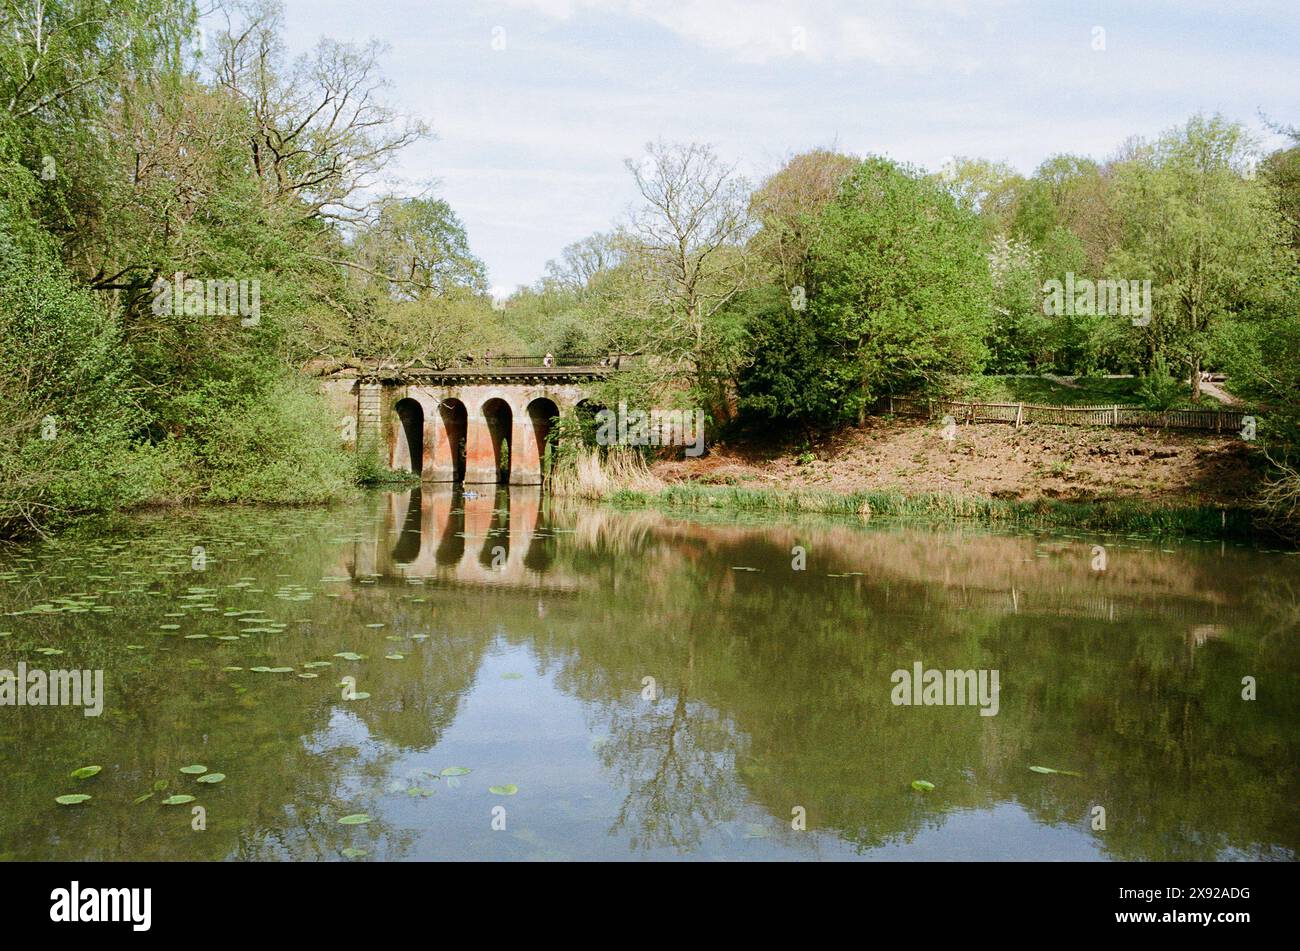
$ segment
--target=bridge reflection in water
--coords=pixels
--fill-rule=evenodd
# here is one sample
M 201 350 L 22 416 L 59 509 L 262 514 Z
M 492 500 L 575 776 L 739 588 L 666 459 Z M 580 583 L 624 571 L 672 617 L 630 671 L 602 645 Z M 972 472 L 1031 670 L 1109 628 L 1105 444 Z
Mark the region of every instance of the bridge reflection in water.
M 550 526 L 546 496 L 541 487 L 502 486 L 479 492 L 456 485 L 442 486 L 425 485 L 408 491 L 387 493 L 377 501 L 385 508 L 382 523 L 377 518 L 374 536 L 355 542 L 348 573 L 357 578 L 415 583 L 422 581 L 461 586 L 503 586 L 559 592 L 579 590 L 580 578 L 555 564 L 556 530 Z

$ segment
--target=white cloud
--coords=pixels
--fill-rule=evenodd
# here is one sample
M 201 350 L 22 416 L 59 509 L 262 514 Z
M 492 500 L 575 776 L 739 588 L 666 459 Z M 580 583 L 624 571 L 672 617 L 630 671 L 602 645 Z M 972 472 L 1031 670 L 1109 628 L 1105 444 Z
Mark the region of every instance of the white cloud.
M 874 4 L 871 10 L 863 10 L 863 4 L 836 0 L 616 0 L 504 0 L 510 7 L 526 9 L 562 20 L 573 20 L 580 12 L 614 15 L 649 21 L 705 49 L 722 52 L 737 62 L 759 63 L 805 57 L 814 60 L 862 60 L 884 66 L 928 66 L 937 61 L 923 41 L 930 18 L 942 9 L 952 15 L 966 16 L 970 4 L 961 0 L 926 0 L 922 2 Z M 990 2 L 984 6 L 1004 6 L 1004 2 Z

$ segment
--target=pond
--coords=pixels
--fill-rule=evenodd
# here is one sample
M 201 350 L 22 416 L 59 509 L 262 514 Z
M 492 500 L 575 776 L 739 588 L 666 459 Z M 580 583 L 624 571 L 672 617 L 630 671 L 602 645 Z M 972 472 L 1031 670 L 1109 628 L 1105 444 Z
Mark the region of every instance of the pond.
M 633 511 L 547 499 L 536 490 L 423 488 L 327 509 L 204 509 L 133 517 L 104 532 L 0 551 L 0 670 L 13 672 L 0 724 L 0 858 L 15 860 L 394 860 L 725 859 L 1294 860 L 1299 842 L 1300 556 L 1241 545 L 829 520 Z M 52 690 L 17 696 L 39 671 L 102 671 L 96 701 L 51 706 Z

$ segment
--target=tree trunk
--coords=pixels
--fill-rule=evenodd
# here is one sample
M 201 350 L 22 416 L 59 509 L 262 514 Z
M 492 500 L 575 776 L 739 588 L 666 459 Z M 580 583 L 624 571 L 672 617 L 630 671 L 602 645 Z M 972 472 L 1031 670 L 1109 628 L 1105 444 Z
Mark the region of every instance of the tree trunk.
M 1191 400 L 1194 402 L 1199 402 L 1201 391 L 1201 362 L 1199 357 L 1194 357 L 1191 362 Z

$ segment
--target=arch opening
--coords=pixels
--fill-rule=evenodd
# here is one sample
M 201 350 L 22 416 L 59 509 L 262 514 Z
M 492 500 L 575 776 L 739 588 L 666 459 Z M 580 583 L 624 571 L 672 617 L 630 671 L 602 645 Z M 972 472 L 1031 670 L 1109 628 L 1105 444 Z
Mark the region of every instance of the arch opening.
M 466 466 L 466 443 L 468 427 L 468 414 L 465 405 L 458 399 L 451 398 L 440 401 L 439 414 L 442 425 L 442 438 L 437 453 L 442 457 L 437 463 L 442 479 L 447 481 L 460 482 L 464 481 Z
M 559 417 L 559 409 L 555 402 L 548 398 L 540 397 L 529 402 L 526 409 L 534 440 L 538 470 L 543 483 L 549 476 L 555 461 L 555 441 L 552 437 Z
M 496 479 L 497 483 L 508 483 L 510 470 L 511 442 L 513 415 L 509 404 L 499 398 L 492 398 L 482 405 L 482 414 L 487 426 L 492 449 Z
M 590 449 L 597 446 L 597 434 L 601 424 L 600 412 L 605 408 L 593 400 L 584 398 L 575 405 L 573 413 L 577 423 L 583 446 Z
M 422 475 L 423 467 L 424 439 L 424 409 L 415 399 L 403 398 L 394 405 L 394 423 L 392 433 L 392 448 L 390 460 L 390 468 L 400 471 L 407 471 Z

